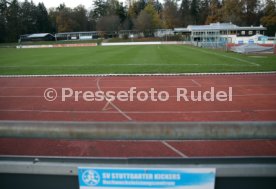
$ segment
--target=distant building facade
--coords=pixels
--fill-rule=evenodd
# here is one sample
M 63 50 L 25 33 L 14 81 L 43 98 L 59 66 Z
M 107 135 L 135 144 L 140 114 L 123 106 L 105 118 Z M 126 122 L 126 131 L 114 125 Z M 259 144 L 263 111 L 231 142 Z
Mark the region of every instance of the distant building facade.
M 262 26 L 256 26 L 242 27 L 235 25 L 231 23 L 211 23 L 213 24 L 205 25 L 190 25 L 186 28 L 175 28 L 174 31 L 175 34 L 181 34 L 186 36 L 190 36 L 190 40 L 193 42 L 214 42 L 220 40 L 220 41 L 224 41 L 228 43 L 240 44 L 247 43 L 257 43 L 259 39 L 260 41 L 261 39 L 263 43 L 264 41 L 260 38 L 265 35 L 264 34 L 266 28 L 261 25 Z
M 21 41 L 53 41 L 55 40 L 55 36 L 49 33 L 38 33 L 36 34 L 29 34 L 21 35 L 20 38 Z

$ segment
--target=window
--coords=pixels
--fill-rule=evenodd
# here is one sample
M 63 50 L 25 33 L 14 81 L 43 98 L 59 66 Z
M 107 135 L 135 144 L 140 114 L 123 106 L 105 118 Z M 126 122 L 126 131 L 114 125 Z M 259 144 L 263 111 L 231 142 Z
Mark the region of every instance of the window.
M 249 35 L 253 35 L 253 31 L 249 31 L 248 33 Z
M 241 31 L 241 35 L 245 35 L 245 31 Z

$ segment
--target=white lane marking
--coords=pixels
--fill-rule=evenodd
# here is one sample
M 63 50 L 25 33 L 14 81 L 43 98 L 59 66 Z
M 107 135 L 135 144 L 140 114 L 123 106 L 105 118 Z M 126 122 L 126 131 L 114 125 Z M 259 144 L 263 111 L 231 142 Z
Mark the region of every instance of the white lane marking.
M 103 107 L 107 107 L 109 104 L 114 108 L 121 114 L 130 121 L 132 121 L 132 118 L 129 116 L 118 107 L 111 101 L 109 100 L 108 99 L 106 96 L 104 96 L 107 101 L 106 105 Z M 102 91 L 100 85 L 100 79 L 102 78 L 99 78 L 95 81 L 97 81 L 97 87 L 99 91 Z
M 151 76 L 210 76 L 208 75 L 213 76 L 219 75 L 217 76 L 226 75 L 253 75 L 257 74 L 259 75 L 276 74 L 276 72 L 274 71 L 265 71 L 261 72 L 229 72 L 205 73 L 207 72 L 203 73 L 154 73 L 150 74 L 146 73 L 134 74 L 63 74 L 43 75 L 0 75 L 0 78 L 21 78 L 19 77 L 27 78 L 46 77 L 112 77 L 110 76 L 119 77 L 131 77 L 136 76 L 140 77 Z
M 111 108 L 109 101 L 108 101 L 102 109 L 102 111 L 106 111 L 114 109 L 113 108 L 112 106 Z
M 202 87 L 202 85 L 194 79 L 191 79 L 193 83 L 197 85 L 198 87 Z
M 188 156 L 178 150 L 169 144 L 165 141 L 162 141 L 162 145 L 163 144 L 173 151 L 179 155 L 184 158 L 188 158 Z
M 260 83 L 256 85 L 257 84 L 245 84 L 243 85 L 239 84 L 237 85 L 229 83 L 230 84 L 223 84 L 225 85 L 219 84 L 215 84 L 215 87 L 226 87 L 230 86 L 235 87 L 257 87 L 272 86 L 276 86 L 276 83 L 272 83 L 268 84 L 266 83 L 262 84 Z M 60 89 L 65 87 L 63 86 L 44 86 L 46 87 L 40 86 L 31 87 L 13 86 L 0 86 L 0 89 L 42 89 L 51 88 Z M 194 85 L 173 85 L 159 86 L 161 85 L 154 87 L 156 88 L 170 88 L 183 87 L 187 87 L 191 88 L 194 87 L 198 87 Z M 128 89 L 131 87 L 115 86 L 108 86 L 104 87 L 100 87 L 103 89 L 105 88 L 112 89 Z M 84 87 L 86 86 L 82 87 L 81 87 L 74 86 L 69 88 L 76 89 L 97 89 L 97 87 L 88 87 L 90 86 Z M 138 86 L 137 89 L 152 88 L 152 85 L 147 85 L 149 86 Z M 206 86 L 206 88 L 210 88 L 210 86 Z M 131 81 L 133 80 L 128 80 Z M 147 82 L 146 80 L 145 82 Z
M 35 96 L 27 95 L 0 95 L 0 98 L 44 98 L 44 96 L 34 95 Z M 269 94 L 265 93 L 267 94 L 233 94 L 232 96 L 242 97 L 251 96 L 275 96 L 276 94 L 276 93 Z M 177 98 L 177 96 L 175 95 L 170 95 L 170 98 Z M 68 97 L 70 100 L 70 98 L 73 99 L 76 97 L 74 96 L 72 97 Z M 158 95 L 153 95 L 153 97 L 158 97 Z M 57 96 L 57 98 L 61 98 L 63 96 Z M 135 97 L 134 95 L 133 99 L 137 99 L 136 95 Z M 189 95 L 187 95 L 187 97 L 192 97 Z M 197 97 L 196 95 L 193 97 Z M 79 94 L 78 96 L 80 96 Z
M 125 111 L 126 114 L 194 114 L 213 113 L 241 113 L 246 112 L 244 113 L 251 112 L 275 112 L 276 110 L 276 109 L 262 109 L 264 110 L 258 109 L 255 110 L 253 109 L 249 110 L 228 110 L 200 111 Z M 89 114 L 102 114 L 100 113 L 106 114 L 110 113 L 111 114 L 115 114 L 122 113 L 117 110 L 118 111 L 88 111 L 82 110 L 78 111 L 72 110 L 73 111 L 61 110 L 38 110 L 32 109 L 34 110 L 20 109 L 0 109 L 0 112 L 31 112 L 50 113 L 70 113 Z

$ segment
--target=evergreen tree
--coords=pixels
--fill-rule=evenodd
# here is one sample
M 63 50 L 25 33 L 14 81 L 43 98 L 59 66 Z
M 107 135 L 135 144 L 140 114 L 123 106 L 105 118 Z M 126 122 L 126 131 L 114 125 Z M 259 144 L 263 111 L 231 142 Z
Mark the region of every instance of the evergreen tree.
M 47 32 L 45 33 L 51 32 L 50 26 L 51 27 L 50 21 L 47 9 L 46 8 L 43 3 L 39 3 L 37 7 L 37 28 L 38 32 L 44 33 Z
M 244 14 L 245 22 L 246 22 L 245 24 L 250 26 L 251 25 L 258 25 L 259 23 L 258 19 L 257 19 L 258 17 L 258 13 L 260 4 L 260 0 L 243 0 Z
M 38 22 L 37 17 L 39 12 L 37 9 L 37 8 L 33 2 L 29 2 L 26 0 L 21 4 L 21 8 L 22 18 L 21 16 L 22 22 L 22 33 L 25 34 L 37 33 L 38 31 L 38 27 L 37 27 L 39 23 Z
M 199 13 L 200 15 L 199 8 L 199 0 L 193 0 L 191 1 L 190 14 L 192 18 L 192 23 L 195 25 L 199 24 Z
M 192 20 L 190 12 L 191 2 L 190 0 L 182 0 L 181 5 L 179 11 L 179 15 L 182 28 L 183 27 L 185 27 L 189 25 L 190 24 L 192 24 Z
M 0 0 L 0 43 L 3 42 L 4 42 L 8 39 L 6 39 L 7 33 L 7 22 L 6 18 L 7 14 L 7 1 L 5 0 Z
M 205 23 L 206 19 L 208 16 L 209 8 L 210 4 L 210 0 L 203 0 L 200 2 L 199 13 L 199 24 L 201 25 Z
M 14 42 L 18 40 L 20 34 L 22 34 L 22 14 L 20 6 L 17 0 L 13 0 L 10 4 L 7 9 L 7 13 L 6 17 L 7 21 L 7 35 L 6 37 L 7 41 L 12 42 Z

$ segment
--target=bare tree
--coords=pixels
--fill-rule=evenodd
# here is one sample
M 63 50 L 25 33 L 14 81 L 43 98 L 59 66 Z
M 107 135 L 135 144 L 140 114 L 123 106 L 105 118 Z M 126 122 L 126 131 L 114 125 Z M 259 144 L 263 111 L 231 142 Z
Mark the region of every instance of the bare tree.
M 97 30 L 101 31 L 105 31 L 109 32 L 113 31 L 117 31 L 119 30 L 120 22 L 120 18 L 116 15 L 111 15 L 109 16 L 105 16 L 99 19 L 99 21 L 97 23 Z
M 151 28 L 152 28 L 151 16 L 146 12 L 147 11 L 142 10 L 135 21 L 135 23 L 134 24 L 136 29 L 140 31 L 145 32 Z

